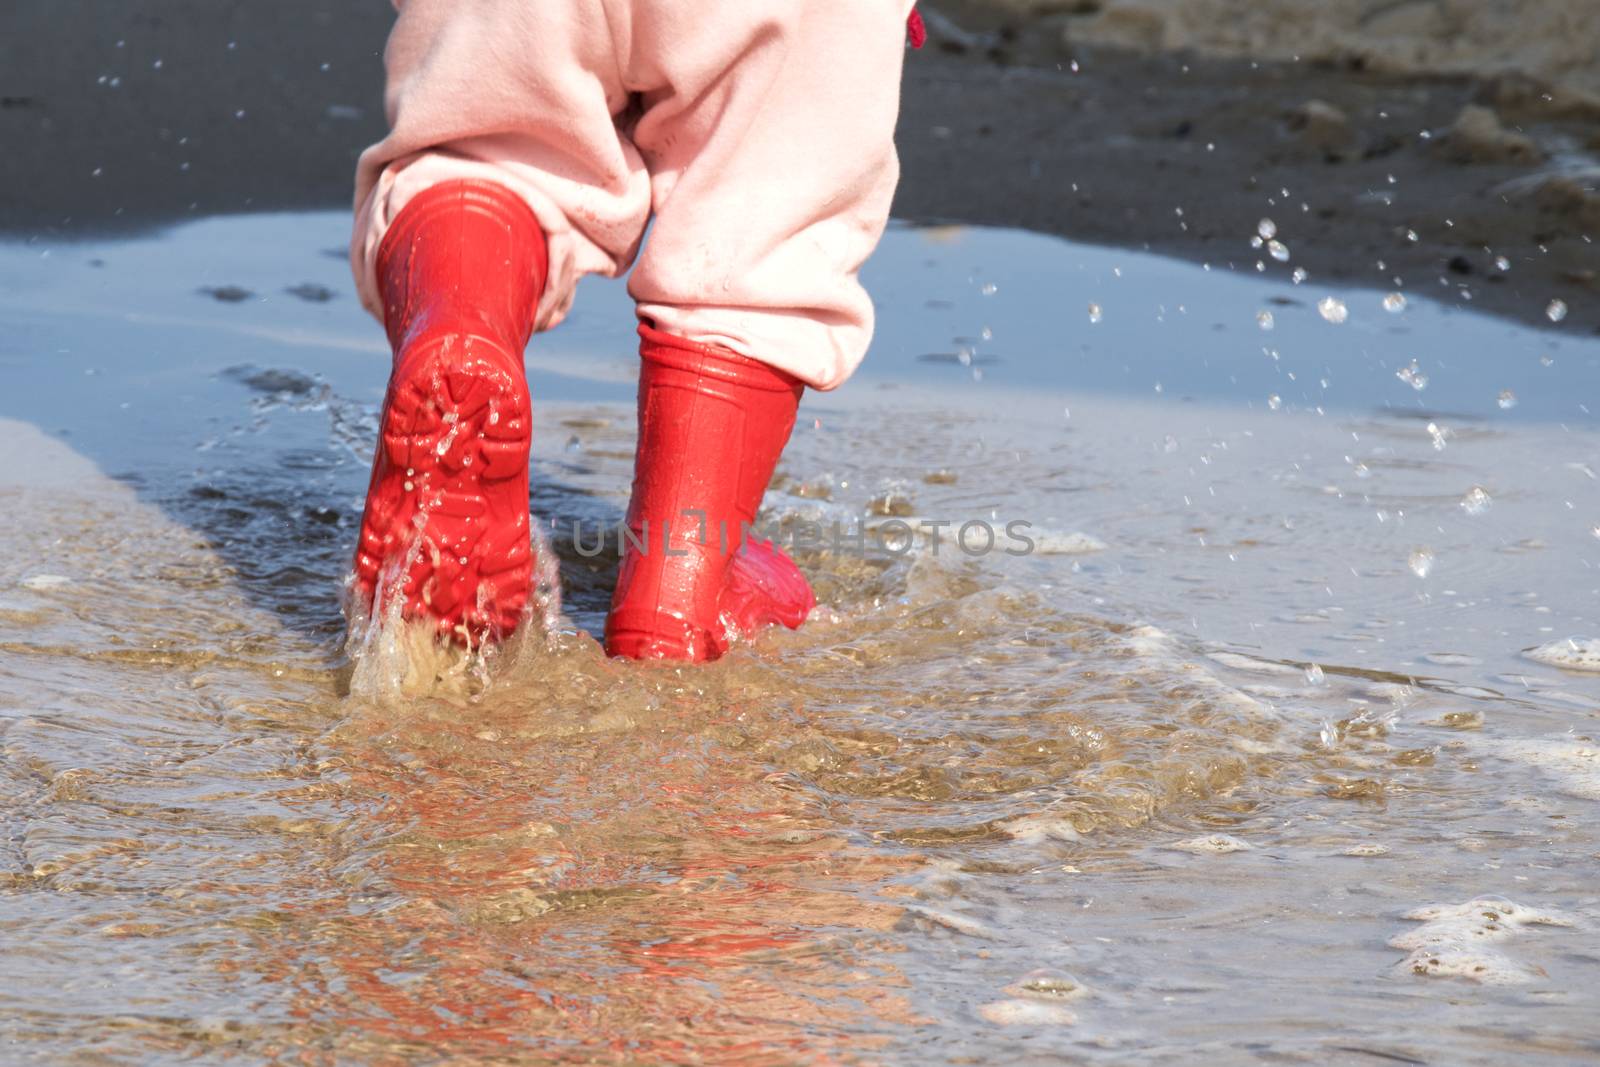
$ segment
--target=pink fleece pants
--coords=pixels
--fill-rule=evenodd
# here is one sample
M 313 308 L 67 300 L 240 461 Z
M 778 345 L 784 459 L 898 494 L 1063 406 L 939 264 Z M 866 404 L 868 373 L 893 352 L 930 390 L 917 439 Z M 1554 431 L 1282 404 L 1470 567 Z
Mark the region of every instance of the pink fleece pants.
M 400 12 L 386 49 L 389 137 L 366 150 L 359 161 L 352 263 L 364 305 L 380 313 L 373 260 L 386 228 L 411 196 L 434 183 L 466 177 L 501 182 L 529 202 L 548 238 L 551 274 L 535 320 L 537 330 L 557 325 L 570 307 L 578 278 L 590 272 L 614 277 L 628 269 L 653 223 L 628 285 L 642 318 L 687 339 L 718 344 L 786 371 L 821 390 L 839 386 L 863 359 L 872 333 L 874 311 L 857 272 L 882 235 L 899 171 L 893 143 L 909 0 L 396 0 Z

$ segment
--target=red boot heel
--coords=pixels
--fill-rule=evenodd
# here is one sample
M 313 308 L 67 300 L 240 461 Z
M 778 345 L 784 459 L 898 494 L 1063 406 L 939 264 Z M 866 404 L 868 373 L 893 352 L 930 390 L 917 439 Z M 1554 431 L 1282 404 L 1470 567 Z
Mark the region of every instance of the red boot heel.
M 386 329 L 395 354 L 356 557 L 356 587 L 365 607 L 381 614 L 398 598 L 402 617 L 432 619 L 440 632 L 471 640 L 508 633 L 516 626 L 529 597 L 532 575 L 528 500 L 531 411 L 522 358 L 548 271 L 544 235 L 527 203 L 504 187 L 486 181 L 459 181 L 433 186 L 408 202 L 389 228 L 376 258 Z

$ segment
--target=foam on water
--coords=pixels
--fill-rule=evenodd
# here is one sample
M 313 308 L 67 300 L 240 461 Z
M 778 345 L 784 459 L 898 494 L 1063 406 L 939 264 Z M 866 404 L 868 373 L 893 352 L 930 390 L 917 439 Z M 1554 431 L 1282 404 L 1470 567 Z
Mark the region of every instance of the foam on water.
M 1576 923 L 1569 917 L 1558 912 L 1536 910 L 1499 898 L 1476 898 L 1460 905 L 1429 905 L 1406 913 L 1403 917 L 1424 924 L 1391 937 L 1389 946 L 1410 952 L 1395 968 L 1402 973 L 1431 977 L 1461 978 L 1488 985 L 1514 985 L 1537 981 L 1546 976 L 1542 968 L 1517 958 L 1506 945 L 1525 936 L 1525 928 L 1534 926 L 1571 927 Z
M 1099 539 L 1081 532 L 1062 533 L 1049 530 L 1028 531 L 1034 543 L 1034 551 L 1046 555 L 1079 555 L 1104 551 L 1108 546 Z
M 1253 846 L 1244 841 L 1230 835 L 1222 834 L 1212 834 L 1170 843 L 1163 847 L 1172 850 L 1186 852 L 1198 855 L 1218 855 L 1251 850 Z
M 40 591 L 63 588 L 72 584 L 74 580 L 69 576 L 54 574 L 35 574 L 25 578 L 19 583 L 25 588 L 36 591 Z
M 1055 1003 L 1078 1000 L 1091 996 L 1091 991 L 1080 981 L 1071 975 L 1039 969 L 1007 987 L 1002 991 L 1015 997 Z
M 1524 653 L 1528 659 L 1548 665 L 1576 671 L 1600 672 L 1600 639 L 1574 636 L 1551 642 L 1528 650 Z
M 1025 1026 L 1032 1027 L 1069 1026 L 1078 1022 L 1075 1013 L 1062 1005 L 1030 999 L 1013 998 L 984 1004 L 978 1010 L 982 1018 L 991 1023 L 1002 1026 Z
M 1590 800 L 1600 800 L 1600 743 L 1568 737 L 1508 740 L 1497 742 L 1488 748 L 1491 753 L 1535 768 L 1560 782 L 1562 792 L 1574 797 Z

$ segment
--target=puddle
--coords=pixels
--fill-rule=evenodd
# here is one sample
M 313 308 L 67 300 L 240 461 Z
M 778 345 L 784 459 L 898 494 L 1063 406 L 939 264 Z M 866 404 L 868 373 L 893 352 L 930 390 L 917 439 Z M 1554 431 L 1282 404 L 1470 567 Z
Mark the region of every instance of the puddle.
M 160 1062 L 231 1055 L 244 1059 L 637 1062 L 1266 1061 L 1494 1062 L 1531 1053 L 1577 1061 L 1592 1053 L 1593 903 L 1598 686 L 1587 652 L 1600 633 L 1600 434 L 1584 404 L 1600 393 L 1600 342 L 1480 318 L 1410 291 L 1403 312 L 1385 311 L 1382 292 L 1334 291 L 1011 232 L 894 229 L 867 274 L 883 313 L 878 348 L 850 389 L 809 399 L 765 512 L 813 576 L 823 608 L 801 633 L 772 636 L 703 671 L 648 670 L 605 662 L 595 644 L 616 561 L 577 550 L 623 511 L 631 460 L 632 312 L 618 283 L 586 286 L 571 322 L 529 352 L 537 412 L 534 506 L 561 564 L 568 628 L 504 648 L 483 668 L 361 673 L 344 657 L 336 595 L 359 515 L 386 354 L 334 255 L 345 221 L 325 214 L 208 220 L 147 241 L 0 246 L 0 436 L 13 460 L 0 475 L 0 815 L 1 1033 L 23 1060 Z M 865 552 L 895 520 L 915 529 L 904 552 Z M 1537 1007 L 1538 1030 L 1502 1024 Z
M 1258 410 L 1379 413 L 1420 418 L 1439 413 L 1470 421 L 1553 420 L 1592 427 L 1600 416 L 1600 338 L 1540 331 L 1466 312 L 1453 279 L 1446 288 L 1421 278 L 1397 300 L 1392 292 L 1352 290 L 1286 280 L 1291 268 L 1274 262 L 1271 275 L 1255 272 L 1256 253 L 1242 245 L 1237 261 L 1198 268 L 1186 263 L 1124 250 L 1079 246 L 1023 231 L 954 229 L 893 232 L 865 272 L 887 326 L 864 370 L 868 377 L 957 381 L 969 377 L 1000 387 L 1120 394 L 1159 403 L 1238 402 Z M 1451 304 L 1426 299 L 1436 293 Z

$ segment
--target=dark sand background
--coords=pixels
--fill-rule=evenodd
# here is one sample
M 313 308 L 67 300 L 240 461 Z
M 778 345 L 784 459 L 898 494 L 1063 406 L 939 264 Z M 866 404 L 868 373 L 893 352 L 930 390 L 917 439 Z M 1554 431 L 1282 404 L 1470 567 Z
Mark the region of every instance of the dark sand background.
M 905 174 L 895 210 L 901 218 L 1023 227 L 1096 243 L 1147 248 L 1236 270 L 1306 268 L 1312 280 L 1346 280 L 1440 297 L 1531 322 L 1542 322 L 1551 299 L 1571 308 L 1558 330 L 1600 330 L 1600 107 L 1579 78 L 1548 85 L 1528 74 L 1437 72 L 1324 49 L 1313 62 L 1202 55 L 1150 34 L 1146 50 L 1082 42 L 1106 36 L 1094 0 L 1072 4 L 945 0 L 932 5 L 930 47 L 909 57 L 899 139 Z M 387 0 L 288 0 L 251 4 L 166 0 L 134 6 L 99 0 L 9 0 L 0 16 L 0 233 L 14 238 L 143 229 L 202 214 L 342 206 L 358 151 L 383 133 L 381 49 L 392 14 Z M 1278 265 L 1248 244 L 1262 218 L 1272 218 L 1292 260 Z

